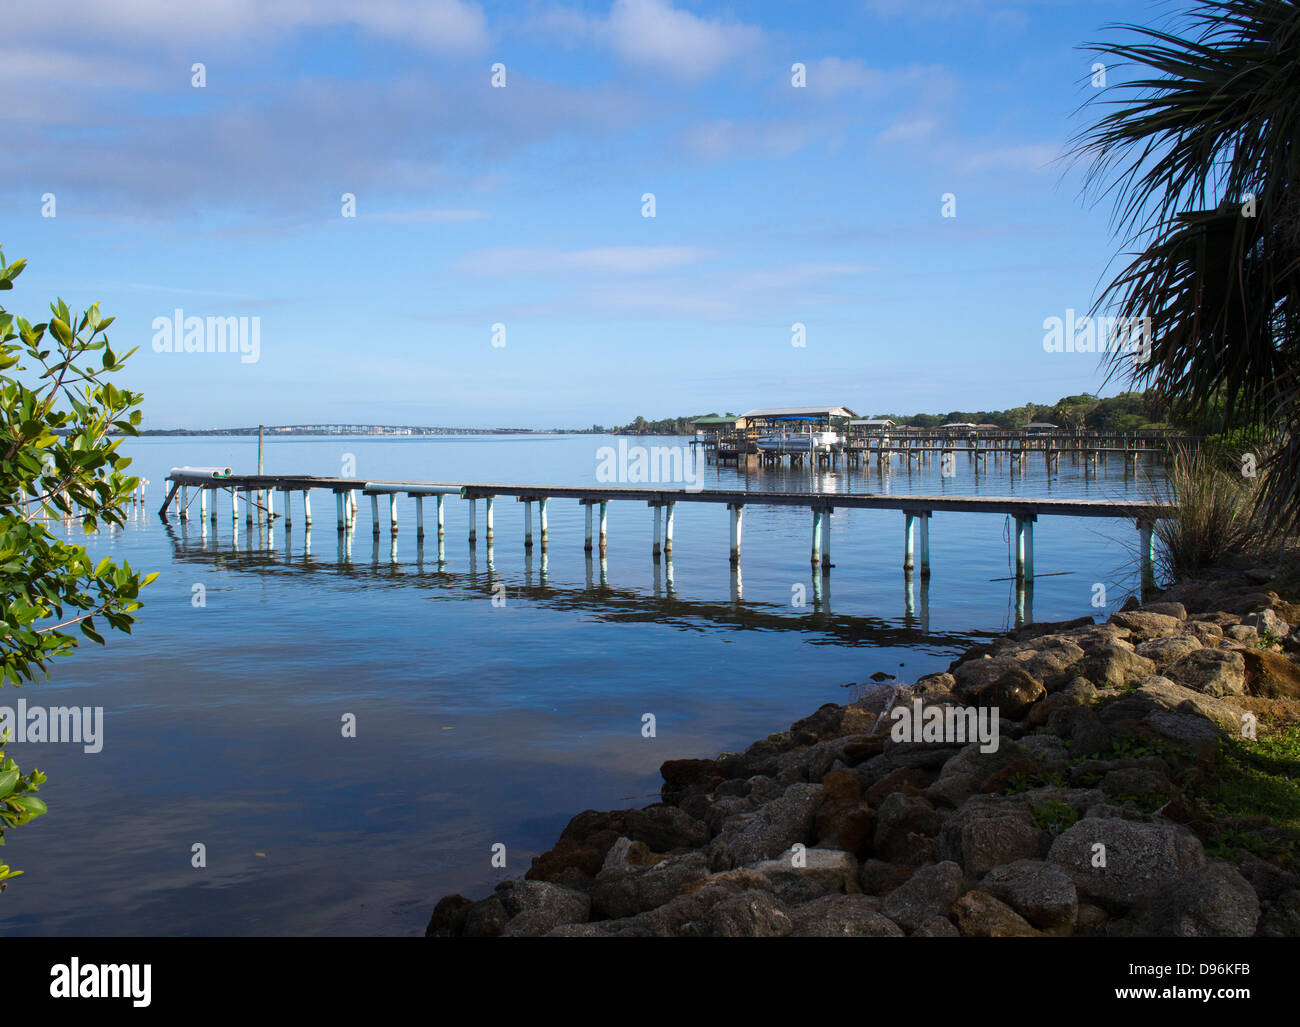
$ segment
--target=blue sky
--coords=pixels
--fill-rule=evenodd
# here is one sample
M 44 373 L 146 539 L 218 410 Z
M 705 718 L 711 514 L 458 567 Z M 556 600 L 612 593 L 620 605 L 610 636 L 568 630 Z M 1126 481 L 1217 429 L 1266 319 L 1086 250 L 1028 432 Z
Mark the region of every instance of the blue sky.
M 0 240 L 7 258 L 27 257 L 30 267 L 3 305 L 36 320 L 54 295 L 118 316 L 110 335 L 116 349 L 139 345 L 121 381 L 144 392 L 148 428 L 346 421 L 478 426 L 576 426 L 770 405 L 840 403 L 862 412 L 1003 408 L 1098 389 L 1104 379 L 1096 355 L 1043 351 L 1044 319 L 1091 307 L 1113 254 L 1108 206 L 1084 202 L 1080 172 L 1058 158 L 1082 122 L 1093 57 L 1077 48 L 1113 21 L 1153 21 L 1171 9 L 1137 0 L 852 0 L 812 4 L 673 0 L 505 3 L 439 0 L 223 0 L 180 5 L 152 0 L 56 0 L 7 12 L 0 194 Z M 258 361 L 221 353 L 155 353 L 154 319 L 185 316 L 261 318 Z M 791 346 L 792 324 L 806 324 L 806 346 Z M 642 217 L 642 194 L 655 194 L 656 217 Z M 356 196 L 356 218 L 343 217 L 343 193 Z M 956 196 L 956 217 L 942 217 L 944 193 Z M 506 87 L 491 86 L 495 63 L 505 65 Z M 804 88 L 791 85 L 794 63 L 806 66 Z M 492 346 L 492 325 L 505 325 L 505 346 Z M 193 87 L 194 62 L 203 63 L 206 85 Z

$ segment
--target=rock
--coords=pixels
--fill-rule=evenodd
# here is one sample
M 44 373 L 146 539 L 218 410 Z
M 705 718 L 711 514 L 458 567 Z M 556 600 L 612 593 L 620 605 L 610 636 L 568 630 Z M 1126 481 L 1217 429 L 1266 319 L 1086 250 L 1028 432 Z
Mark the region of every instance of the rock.
M 1245 663 L 1239 652 L 1216 649 L 1203 649 L 1186 655 L 1166 669 L 1167 676 L 1185 687 L 1215 697 L 1243 694 L 1245 687 Z
M 1187 611 L 1182 618 L 1144 610 L 1116 613 L 1110 617 L 1108 623 L 1129 629 L 1132 638 L 1135 642 L 1146 641 L 1171 635 L 1179 629 Z
M 501 932 L 501 936 L 542 936 L 552 929 L 565 924 L 585 923 L 588 919 L 592 902 L 587 894 L 547 882 L 526 880 L 518 883 L 503 893 L 503 903 L 510 919 Z
M 851 771 L 845 770 L 837 770 L 826 774 L 821 781 L 827 800 L 841 799 L 851 801 L 855 801 L 860 798 L 862 791 L 861 783 Z
M 952 911 L 961 935 L 967 937 L 1036 937 L 1041 935 L 1011 908 L 987 892 L 975 890 L 966 893 L 955 901 Z
M 946 861 L 940 863 L 921 867 L 903 884 L 891 891 L 884 900 L 881 911 L 888 918 L 909 932 L 914 932 L 930 918 L 946 916 L 954 902 L 962 892 L 963 875 L 961 867 L 954 862 Z
M 907 795 L 917 794 L 928 785 L 931 774 L 913 767 L 899 767 L 889 772 L 866 790 L 864 798 L 871 804 L 878 807 L 890 794 L 897 791 Z
M 954 924 L 945 916 L 936 916 L 930 918 L 918 927 L 913 933 L 912 937 L 960 937 L 960 932 Z
M 1253 644 L 1258 639 L 1258 632 L 1255 627 L 1242 624 L 1229 625 L 1225 629 L 1225 635 L 1230 639 L 1239 643 Z
M 1156 602 L 1146 604 L 1141 607 L 1141 612 L 1170 616 L 1180 621 L 1185 621 L 1187 617 L 1187 610 L 1183 603 L 1176 602 Z
M 1043 860 L 1021 859 L 1009 864 L 992 868 L 980 883 L 981 889 L 1006 903 L 1032 925 L 1040 928 L 1049 929 L 1073 926 L 1078 910 L 1077 890 L 1072 880 L 1057 865 Z
M 734 862 L 742 865 L 776 857 L 797 843 L 810 844 L 815 814 L 824 794 L 822 786 L 811 784 L 793 784 L 779 797 L 760 806 L 751 812 L 740 813 L 727 819 L 723 825 L 719 837 L 726 845 Z
M 495 937 L 500 935 L 504 929 L 509 918 L 503 900 L 495 894 L 474 904 L 466 910 L 463 932 L 463 937 Z
M 1133 694 L 1120 702 L 1133 704 L 1135 715 L 1149 717 L 1152 709 L 1197 716 L 1203 718 L 1220 727 L 1230 734 L 1240 734 L 1241 710 L 1232 704 L 1180 685 L 1166 677 L 1153 676 L 1144 682 Z
M 956 810 L 945 822 L 939 837 L 939 856 L 958 862 L 972 878 L 979 878 L 995 866 L 1024 858 L 1037 858 L 1046 844 L 1046 836 L 1034 821 L 1030 812 L 1019 803 L 1006 797 L 989 795 L 974 797 Z
M 749 869 L 766 877 L 771 883 L 771 888 L 776 897 L 789 904 L 800 904 L 830 893 L 855 893 L 859 891 L 858 877 L 859 869 L 857 860 L 852 854 L 836 849 L 808 848 L 801 851 L 792 849 L 776 859 L 752 864 Z M 802 862 L 802 866 L 796 863 L 796 857 Z
M 982 658 L 968 659 L 954 667 L 952 674 L 954 681 L 954 692 L 964 700 L 990 685 L 1003 675 L 1020 668 L 1020 663 L 1012 656 L 1005 655 L 996 657 L 986 656 Z
M 1152 661 L 1128 649 L 1118 640 L 1094 645 L 1080 664 L 1080 673 L 1096 686 L 1126 687 L 1152 675 L 1156 668 Z M 1135 614 L 1124 616 L 1160 616 Z M 1165 618 L 1176 624 L 1173 618 Z
M 1213 622 L 1201 620 L 1190 620 L 1183 625 L 1183 631 L 1189 637 L 1195 637 L 1204 644 L 1216 644 L 1218 639 L 1223 637 L 1223 627 Z
M 997 708 L 1003 718 L 1021 719 L 1033 704 L 1045 696 L 1047 691 L 1043 684 L 1023 668 L 1017 667 L 1009 670 L 990 683 L 974 691 L 970 696 L 970 703 L 975 706 Z
M 1274 575 L 1272 571 L 1266 568 L 1253 568 L 1242 573 L 1245 580 L 1254 585 L 1261 585 L 1266 584 L 1272 580 Z
M 1133 919 L 1147 933 L 1166 937 L 1253 937 L 1260 917 L 1260 904 L 1255 892 L 1238 871 L 1227 863 L 1213 861 L 1181 878 L 1169 881 L 1158 895 L 1135 913 Z
M 862 895 L 829 895 L 792 908 L 789 913 L 794 926 L 790 936 L 799 937 L 902 937 L 904 932 L 898 926 L 879 912 L 879 899 Z
M 655 852 L 666 853 L 675 850 L 697 848 L 706 844 L 711 839 L 708 827 L 674 806 L 661 804 L 638 810 L 627 810 L 624 819 L 626 836 L 633 840 L 642 842 Z
M 1150 659 L 1159 667 L 1175 662 L 1185 656 L 1202 648 L 1201 640 L 1191 635 L 1177 635 L 1142 643 L 1135 648 L 1137 655 Z
M 664 761 L 659 770 L 665 782 L 660 793 L 665 801 L 672 801 L 675 797 L 704 782 L 718 775 L 716 761 L 701 759 L 680 759 Z
M 750 890 L 724 899 L 712 906 L 704 918 L 705 934 L 710 937 L 781 937 L 791 934 L 794 925 L 784 905 L 768 891 Z
M 895 888 L 901 886 L 915 871 L 915 867 L 887 862 L 873 858 L 862 861 L 859 876 L 859 883 L 863 893 L 874 896 L 887 894 Z
M 908 835 L 933 836 L 939 829 L 941 819 L 929 801 L 919 796 L 911 797 L 895 792 L 887 797 L 877 812 L 874 842 L 875 852 L 883 859 L 902 862 L 907 862 L 913 851 Z
M 1242 620 L 1243 625 L 1255 628 L 1258 634 L 1263 635 L 1267 633 L 1275 636 L 1279 639 L 1284 638 L 1291 633 L 1291 625 L 1280 617 L 1274 610 L 1266 608 L 1264 610 L 1249 614 Z
M 1258 935 L 1265 937 L 1300 937 L 1300 890 L 1289 890 L 1268 904 L 1259 924 Z
M 1204 866 L 1205 858 L 1201 843 L 1189 830 L 1173 824 L 1141 822 L 1123 819 L 1086 817 L 1058 836 L 1052 845 L 1048 857 L 1072 879 L 1080 893 L 1110 906 L 1126 907 L 1159 894 L 1168 884 Z M 1095 865 L 1104 856 L 1105 866 Z
M 659 907 L 677 896 L 682 887 L 709 877 L 708 859 L 703 852 L 690 852 L 678 857 L 661 861 L 648 868 L 630 865 L 602 872 L 590 888 L 590 916 L 599 919 L 617 919 L 631 916 Z
M 452 894 L 444 897 L 438 901 L 426 930 L 426 937 L 456 937 L 462 934 L 469 908 L 475 903 L 459 894 Z
M 1218 739 L 1226 733 L 1214 723 L 1197 714 L 1172 713 L 1158 709 L 1148 714 L 1145 721 L 1154 731 L 1168 739 L 1187 745 L 1199 752 L 1207 754 L 1213 753 Z
M 1085 656 L 1085 652 L 1077 640 L 1061 635 L 1043 637 L 1035 641 L 1032 649 L 1018 653 L 1016 657 L 1023 660 L 1023 669 L 1035 680 L 1041 683 L 1049 693 L 1062 687 L 1077 675 L 1077 668 Z
M 1274 699 L 1300 699 L 1300 669 L 1285 655 L 1255 648 L 1230 650 L 1241 656 L 1244 666 L 1244 689 L 1247 694 Z
M 1128 767 L 1109 771 L 1105 774 L 1100 783 L 1101 790 L 1111 797 L 1166 797 L 1172 794 L 1175 788 L 1165 772 L 1147 767 Z

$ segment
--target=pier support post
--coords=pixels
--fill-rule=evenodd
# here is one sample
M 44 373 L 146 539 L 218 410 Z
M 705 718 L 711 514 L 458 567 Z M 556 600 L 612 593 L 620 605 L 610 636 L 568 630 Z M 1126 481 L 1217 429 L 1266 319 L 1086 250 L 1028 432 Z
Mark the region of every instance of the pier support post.
M 521 501 L 524 503 L 524 522 L 525 526 L 524 535 L 524 546 L 526 550 L 531 550 L 533 546 L 532 515 L 532 500 L 525 498 Z
M 673 546 L 673 534 L 675 503 L 670 502 L 666 504 L 665 515 L 665 529 L 664 552 L 667 556 L 671 554 Z
M 437 533 L 437 538 L 441 541 L 444 537 L 444 501 L 445 497 L 442 493 L 436 497 Z
M 471 546 L 476 545 L 476 527 L 477 523 L 476 516 L 476 511 L 477 499 L 469 499 L 469 524 L 468 541 Z
M 541 546 L 544 552 L 548 547 L 548 512 L 547 508 L 548 500 L 541 497 L 538 501 L 539 525 Z
M 253 523 L 254 513 L 254 509 L 256 505 L 256 491 L 250 488 L 245 490 L 245 523 L 247 528 L 251 529 Z
M 813 516 L 812 523 L 811 563 L 814 567 L 819 564 L 821 559 L 821 538 L 823 511 L 815 507 L 812 511 Z
M 494 501 L 495 497 L 490 496 L 485 498 L 485 538 L 489 545 L 494 541 Z
M 1015 521 L 1014 543 L 1015 577 L 1018 582 L 1032 581 L 1033 575 L 1033 522 L 1035 518 L 1031 515 L 1016 516 Z
M 608 501 L 601 501 L 599 505 L 599 551 L 602 556 L 606 555 L 607 545 L 607 517 Z
M 371 495 L 372 518 L 373 524 L 372 532 L 375 537 L 379 536 L 380 532 L 380 527 L 378 501 L 378 495 Z
M 1137 521 L 1140 538 L 1139 554 L 1140 558 L 1140 566 L 1141 588 L 1145 590 L 1155 587 L 1154 563 L 1155 565 L 1154 526 L 1152 521 L 1144 519 Z
M 346 514 L 344 493 L 340 491 L 335 492 L 336 507 L 337 527 L 338 532 L 343 533 L 346 529 Z
M 588 502 L 584 502 L 585 514 L 585 552 L 590 553 L 593 548 L 593 518 L 592 503 Z
M 286 529 L 292 526 L 291 515 L 291 492 L 286 489 L 283 493 L 284 501 L 284 517 Z
M 905 512 L 905 542 L 904 571 L 908 573 L 912 572 L 914 568 L 914 527 L 916 516 L 913 512 Z
M 357 490 L 349 490 L 347 497 L 347 511 L 348 515 L 347 526 L 350 529 L 354 529 L 357 516 L 358 507 Z
M 188 486 L 181 484 L 180 491 L 179 519 L 183 521 L 188 520 Z
M 274 519 L 273 504 L 274 489 L 269 488 L 264 491 L 265 498 L 266 516 L 266 520 L 269 526 Z
M 1032 515 L 1026 518 L 1025 527 L 1025 580 L 1031 587 L 1034 577 L 1034 528 L 1036 517 Z
M 730 521 L 730 551 L 729 555 L 730 563 L 734 566 L 738 565 L 740 561 L 742 527 L 743 509 L 743 504 L 727 504 L 731 514 Z
M 310 500 L 310 490 L 304 490 L 302 494 L 303 496 L 304 524 L 309 529 L 312 522 Z
M 389 493 L 390 519 L 390 534 L 394 536 L 398 534 L 398 530 L 397 501 L 398 497 L 397 493 Z
M 207 520 L 209 490 L 205 487 L 200 491 L 200 520 Z
M 652 557 L 655 561 L 659 560 L 661 553 L 661 526 L 663 513 L 661 504 L 652 501 L 650 504 L 652 510 L 654 531 L 653 538 L 652 553 Z
M 832 509 L 828 507 L 824 510 L 821 521 L 822 535 L 822 544 L 821 565 L 823 572 L 829 571 L 833 565 L 831 561 L 831 541 Z
M 929 578 L 931 572 L 930 555 L 930 529 L 931 511 L 924 511 L 919 514 L 920 520 L 920 539 L 921 575 L 923 579 Z
M 417 535 L 417 540 L 423 540 L 424 536 L 423 499 L 422 495 L 415 495 Z

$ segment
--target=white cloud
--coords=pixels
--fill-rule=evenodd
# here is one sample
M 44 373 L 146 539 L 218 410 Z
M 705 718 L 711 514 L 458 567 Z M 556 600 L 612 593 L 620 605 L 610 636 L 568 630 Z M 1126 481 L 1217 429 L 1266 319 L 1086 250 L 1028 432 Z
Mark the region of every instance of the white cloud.
M 674 7 L 665 0 L 615 0 L 609 19 L 610 34 L 615 49 L 628 60 L 662 68 L 686 77 L 701 77 L 757 43 L 760 37 L 759 29 L 743 25 L 702 18 Z
M 990 148 L 965 155 L 957 161 L 957 170 L 963 173 L 980 173 L 989 171 L 1040 172 L 1051 170 L 1051 165 L 1061 153 L 1060 145 L 1049 143 L 1033 143 Z
M 480 220 L 488 215 L 483 211 L 471 209 L 425 209 L 421 210 L 395 211 L 361 215 L 362 219 L 396 223 L 459 223 Z
M 144 40 L 190 45 L 221 40 L 271 37 L 295 30 L 355 26 L 368 33 L 440 52 L 481 51 L 488 41 L 487 21 L 479 4 L 465 0 L 283 0 L 210 0 L 194 3 L 177 3 L 172 0 L 119 0 L 109 5 L 100 0 L 48 0 L 40 5 L 18 5 L 5 12 L 5 29 L 11 40 L 25 36 L 52 38 L 66 45 L 70 31 L 77 38 L 105 36 L 138 43 Z
M 756 27 L 716 18 L 706 18 L 673 6 L 670 0 L 615 0 L 607 17 L 593 16 L 571 7 L 551 7 L 531 20 L 531 25 L 571 45 L 576 42 L 594 42 L 611 50 L 619 57 L 630 63 L 663 71 L 685 79 L 703 78 L 736 57 L 758 45 L 763 33 Z
M 569 251 L 547 248 L 504 247 L 473 252 L 460 262 L 461 269 L 480 274 L 521 274 L 591 272 L 645 273 L 669 270 L 711 259 L 716 254 L 698 248 L 681 246 L 616 246 Z

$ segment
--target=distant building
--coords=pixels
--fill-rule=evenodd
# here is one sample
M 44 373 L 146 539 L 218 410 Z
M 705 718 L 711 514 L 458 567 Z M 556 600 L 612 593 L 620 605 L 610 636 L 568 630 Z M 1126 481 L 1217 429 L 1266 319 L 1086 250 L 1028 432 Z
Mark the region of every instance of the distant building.
M 712 438 L 740 427 L 744 427 L 742 418 L 734 416 L 723 416 L 714 415 L 696 419 L 691 422 L 695 437 L 704 439 Z
M 844 406 L 822 406 L 820 407 L 760 408 L 748 412 L 742 415 L 743 425 L 738 426 L 749 429 L 770 427 L 794 420 L 809 422 L 818 426 L 832 427 L 837 422 L 847 422 L 857 417 L 856 413 Z
M 873 431 L 882 430 L 895 427 L 897 423 L 892 420 L 887 418 L 860 419 L 854 419 L 849 422 L 851 428 L 867 431 Z

